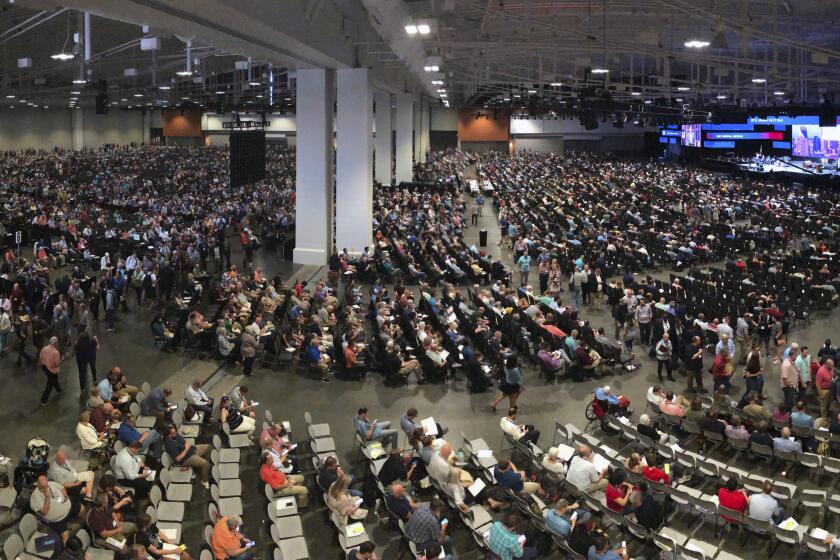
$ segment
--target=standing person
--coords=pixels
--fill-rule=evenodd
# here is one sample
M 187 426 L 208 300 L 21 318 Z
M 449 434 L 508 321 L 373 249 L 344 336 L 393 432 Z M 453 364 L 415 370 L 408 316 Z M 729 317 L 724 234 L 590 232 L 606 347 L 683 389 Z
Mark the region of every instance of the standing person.
M 759 317 L 758 323 L 756 329 L 756 334 L 758 341 L 758 345 L 764 347 L 765 357 L 770 358 L 770 344 L 772 325 L 773 324 L 770 317 L 767 313 L 762 312 Z
M 90 337 L 87 332 L 81 332 L 74 346 L 78 370 L 80 391 L 83 393 L 87 390 L 87 370 L 90 366 L 92 382 L 95 386 L 97 382 L 96 365 L 96 358 L 99 347 L 99 342 L 96 336 Z
M 572 293 L 572 300 L 573 310 L 577 312 L 582 302 L 581 301 L 582 285 L 587 281 L 586 277 L 579 267 L 575 265 L 575 269 L 571 277 L 569 286 Z
M 657 363 L 657 374 L 660 381 L 663 381 L 662 372 L 663 367 L 665 368 L 668 380 L 675 381 L 672 371 L 671 358 L 673 347 L 670 340 L 670 336 L 668 332 L 664 332 L 661 338 L 655 347 L 655 352 Z
M 19 317 L 19 320 L 15 326 L 15 335 L 19 344 L 17 361 L 17 365 L 20 366 L 25 357 L 27 364 L 31 364 L 33 362 L 33 358 L 26 352 L 26 345 L 30 332 L 30 316 L 24 314 Z
M 89 309 L 92 316 L 94 320 L 98 322 L 99 318 L 99 312 L 101 301 L 101 296 L 99 287 L 96 282 L 91 282 L 88 298 Z
M 4 354 L 8 353 L 10 346 L 8 339 L 12 331 L 12 323 L 9 314 L 5 308 L 0 307 L 0 354 Z
M 684 349 L 685 366 L 687 377 L 687 390 L 699 393 L 705 393 L 707 392 L 703 386 L 702 379 L 702 371 L 703 365 L 702 363 L 703 349 L 701 340 L 699 336 L 694 336 L 689 344 Z M 696 383 L 696 389 L 693 387 Z
M 815 384 L 820 402 L 821 418 L 827 418 L 829 413 L 831 394 L 831 389 L 833 381 L 834 361 L 832 358 L 828 358 L 818 369 L 815 378 Z
M 479 206 L 475 200 L 471 206 L 471 226 L 477 226 L 478 224 L 479 210 Z
M 497 405 L 507 397 L 509 400 L 509 407 L 514 408 L 520 395 L 524 390 L 521 372 L 516 355 L 513 354 L 507 357 L 504 370 L 505 378 L 501 381 L 499 385 L 501 393 L 490 405 L 492 411 L 495 412 Z
M 520 281 L 521 285 L 527 285 L 529 277 L 530 269 L 531 258 L 527 251 L 527 247 L 524 253 L 518 258 L 517 262 L 519 269 L 520 277 Z
M 810 366 L 812 358 L 808 351 L 808 347 L 804 345 L 800 347 L 799 355 L 796 358 L 795 364 L 799 377 L 799 392 L 797 400 L 804 401 L 807 399 L 807 393 L 811 384 L 811 371 Z
M 246 326 L 240 338 L 240 349 L 243 360 L 243 372 L 245 376 L 251 376 L 255 360 L 256 352 L 258 345 L 257 337 L 259 333 L 259 328 L 252 324 Z
M 751 318 L 752 317 L 750 313 L 745 313 L 743 317 L 739 317 L 736 323 L 735 334 L 735 341 L 739 358 L 739 364 L 746 364 L 747 349 L 751 347 L 751 339 L 750 331 L 755 325 Z
M 562 286 L 562 272 L 556 259 L 552 259 L 549 269 L 548 285 L 548 289 L 551 294 L 555 295 L 563 291 Z
M 652 305 L 649 298 L 643 298 L 635 308 L 635 317 L 638 324 L 641 338 L 641 343 L 644 345 L 651 345 L 651 323 L 653 318 Z
M 105 298 L 106 327 L 108 332 L 112 332 L 115 331 L 115 320 L 118 303 L 118 298 L 113 285 L 109 284 L 106 291 Z
M 772 364 L 776 364 L 781 361 L 782 355 L 786 341 L 784 336 L 783 327 L 780 319 L 776 318 L 770 329 L 770 336 L 773 340 L 775 345 L 775 357 Z
M 46 376 L 46 385 L 41 397 L 41 406 L 45 406 L 53 389 L 60 394 L 62 391 L 59 380 L 60 366 L 63 359 L 58 348 L 59 341 L 58 337 L 52 336 L 48 344 L 41 349 L 38 360 L 38 364 Z
M 540 294 L 545 294 L 548 292 L 549 280 L 549 276 L 550 266 L 547 258 L 543 259 L 541 254 L 541 257 L 538 262 L 539 282 L 540 290 Z
M 757 343 L 752 345 L 752 348 L 746 358 L 746 366 L 744 374 L 745 387 L 747 392 L 754 392 L 758 395 L 763 395 L 764 377 L 764 372 L 760 352 L 760 345 Z
M 716 394 L 722 385 L 726 390 L 726 393 L 729 393 L 731 389 L 731 378 L 733 374 L 733 358 L 729 351 L 724 347 L 718 353 L 715 358 L 711 367 L 711 371 L 713 376 L 713 389 Z
M 796 400 L 799 378 L 798 372 L 795 365 L 796 356 L 792 353 L 781 363 L 780 374 L 780 382 L 784 397 L 784 407 L 788 410 L 792 410 Z M 773 362 L 776 363 L 778 359 Z

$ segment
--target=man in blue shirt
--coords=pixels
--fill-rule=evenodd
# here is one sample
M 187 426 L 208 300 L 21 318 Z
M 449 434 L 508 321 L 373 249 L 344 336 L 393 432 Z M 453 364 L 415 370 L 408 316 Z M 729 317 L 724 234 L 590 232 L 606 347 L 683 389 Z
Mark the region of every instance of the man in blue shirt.
M 360 407 L 357 416 L 354 420 L 354 426 L 357 432 L 365 442 L 378 441 L 382 442 L 384 448 L 390 443 L 392 449 L 396 448 L 398 444 L 397 439 L 399 430 L 390 428 L 390 421 L 379 422 L 377 419 L 370 421 L 367 407 Z
M 330 383 L 331 381 L 328 374 L 329 371 L 328 358 L 323 356 L 322 355 L 319 345 L 319 340 L 317 336 L 313 336 L 309 346 L 307 347 L 305 355 L 306 360 L 321 373 L 321 381 L 325 383 Z
M 524 491 L 530 494 L 535 493 L 540 496 L 545 496 L 545 492 L 539 483 L 525 480 L 525 473 L 516 469 L 511 461 L 505 459 L 500 459 L 494 469 L 494 476 L 498 484 L 503 487 L 507 488 L 516 493 Z
M 588 560 L 628 560 L 629 557 L 624 549 L 619 546 L 611 548 L 608 538 L 605 533 L 597 533 L 594 538 L 594 544 L 589 548 L 587 556 Z
M 806 412 L 804 402 L 800 400 L 797 402 L 796 409 L 791 415 L 791 426 L 799 428 L 812 428 L 814 423 L 813 417 Z
M 537 552 L 534 547 L 524 547 L 524 537 L 522 541 L 515 531 L 519 521 L 518 515 L 514 512 L 508 512 L 504 518 L 504 523 L 497 521 L 493 523 L 489 531 L 489 534 L 486 540 L 488 548 L 501 560 L 511 560 L 515 558 L 523 560 L 531 560 L 537 557 Z
M 151 453 L 156 456 L 160 454 L 160 446 L 156 444 L 162 440 L 160 433 L 154 429 L 141 433 L 135 428 L 135 417 L 129 413 L 123 419 L 117 432 L 117 439 L 127 445 L 135 440 L 141 443 L 140 453 L 146 453 L 154 445 L 156 446 L 151 449 Z
M 555 505 L 555 509 L 548 510 L 545 516 L 545 523 L 549 530 L 563 537 L 568 537 L 578 522 L 586 523 L 592 515 L 587 511 L 580 509 L 577 503 L 571 504 L 565 499 L 559 499 Z

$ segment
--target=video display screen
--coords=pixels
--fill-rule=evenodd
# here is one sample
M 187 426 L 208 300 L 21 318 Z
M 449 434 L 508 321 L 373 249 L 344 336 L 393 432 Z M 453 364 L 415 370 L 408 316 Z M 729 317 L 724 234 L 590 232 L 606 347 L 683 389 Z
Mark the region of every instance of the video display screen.
M 793 125 L 792 130 L 792 156 L 835 159 L 840 158 L 840 127 L 821 127 L 817 125 Z
M 702 143 L 702 125 L 698 124 L 692 124 L 688 125 L 682 125 L 681 132 L 681 140 L 683 146 L 692 147 L 701 147 Z

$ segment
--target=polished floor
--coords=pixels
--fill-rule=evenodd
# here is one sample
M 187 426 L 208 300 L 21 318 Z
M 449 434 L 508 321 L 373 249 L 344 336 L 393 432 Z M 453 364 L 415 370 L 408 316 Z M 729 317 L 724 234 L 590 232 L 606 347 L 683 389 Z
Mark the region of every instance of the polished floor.
M 367 406 L 374 417 L 396 421 L 409 406 L 415 406 L 423 417 L 432 416 L 450 428 L 449 439 L 459 447 L 461 430 L 470 437 L 484 437 L 492 447 L 501 445 L 501 432 L 497 424 L 502 413 L 492 413 L 489 408 L 494 393 L 468 394 L 462 378 L 443 384 L 416 385 L 413 379 L 407 387 L 386 387 L 375 374 L 364 381 L 338 381 L 327 385 L 286 368 L 278 371 L 258 368 L 247 382 L 253 395 L 259 395 L 260 408 L 269 408 L 276 418 L 289 420 L 297 437 L 305 437 L 304 411 L 310 411 L 316 422 L 329 422 L 345 469 L 362 476 L 365 465 L 358 453 L 351 450 L 353 435 L 352 420 L 358 407 Z M 84 401 L 80 400 L 75 363 L 71 358 L 62 365 L 63 392 L 42 409 L 37 404 L 45 380 L 33 367 L 18 367 L 9 355 L 0 358 L 0 377 L 7 387 L 0 408 L 0 421 L 6 428 L 0 432 L 0 453 L 18 458 L 27 440 L 36 435 L 49 441 L 54 448 L 62 444 L 75 444 L 74 428 Z M 133 384 L 147 381 L 153 386 L 170 386 L 178 396 L 192 377 L 213 378 L 211 393 L 219 394 L 242 382 L 241 369 L 234 367 L 220 369 L 216 362 L 183 358 L 180 353 L 167 354 L 153 348 L 149 327 L 150 311 L 135 308 L 133 298 L 129 300 L 129 312 L 120 312 L 118 329 L 114 333 L 98 332 L 102 346 L 97 360 L 100 376 L 115 364 L 120 366 Z M 555 419 L 585 427 L 584 410 L 598 382 L 546 384 L 531 367 L 524 371 L 526 389 L 519 402 L 521 419 L 534 424 L 543 432 L 543 448 L 551 439 Z M 261 545 L 262 558 L 270 558 L 270 536 L 262 521 L 265 513 L 255 454 L 246 454 L 242 467 L 246 508 L 245 531 Z M 317 504 L 304 515 L 304 531 L 313 559 L 340 558 L 340 547 L 321 505 Z M 637 356 L 643 367 L 630 374 L 609 378 L 607 382 L 642 408 L 646 391 L 656 380 L 655 364 L 641 350 Z M 197 486 L 185 526 L 185 541 L 196 558 L 202 541 L 201 530 L 207 518 L 208 493 Z M 807 326 L 793 331 L 788 339 L 809 345 L 815 353 L 825 337 L 838 331 L 838 313 L 826 318 L 816 318 Z M 268 275 L 280 270 L 286 279 L 295 273 L 309 279 L 315 271 L 311 266 L 300 270 L 280 261 L 278 255 L 262 251 L 257 254 L 257 261 Z M 397 556 L 398 540 L 370 517 L 368 531 L 377 544 L 380 559 L 388 560 Z M 489 229 L 489 252 L 499 254 L 496 218 L 486 211 L 478 227 L 467 230 L 466 240 L 477 242 L 479 228 Z M 464 528 L 454 524 L 452 532 L 458 558 L 479 558 Z M 613 324 L 607 309 L 583 308 L 582 316 L 591 320 L 594 328 L 603 326 L 610 332 Z M 778 368 L 769 364 L 766 389 L 772 403 L 779 401 Z M 764 551 L 747 547 L 742 555 L 756 559 Z M 668 387 L 680 392 L 684 386 L 684 377 L 677 376 L 678 383 Z M 743 384 L 736 382 L 733 394 L 741 395 Z

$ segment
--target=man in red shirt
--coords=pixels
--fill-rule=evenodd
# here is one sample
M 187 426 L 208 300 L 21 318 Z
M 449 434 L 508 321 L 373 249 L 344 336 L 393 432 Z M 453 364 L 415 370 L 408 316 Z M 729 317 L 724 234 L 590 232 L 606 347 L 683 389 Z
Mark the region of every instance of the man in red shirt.
M 748 506 L 748 500 L 745 494 L 741 491 L 737 489 L 737 482 L 733 477 L 726 482 L 725 486 L 720 488 L 718 493 L 719 505 L 726 508 L 744 513 Z M 739 522 L 739 520 L 725 516 L 721 516 L 728 522 Z
M 262 481 L 270 486 L 277 497 L 284 496 L 295 496 L 297 502 L 298 508 L 303 508 L 307 506 L 308 500 L 308 489 L 304 484 L 304 477 L 301 475 L 286 474 L 280 470 L 275 468 L 274 459 L 271 453 L 265 452 L 262 457 L 262 464 L 260 470 L 260 474 Z
M 662 457 L 655 453 L 649 453 L 646 457 L 647 466 L 643 469 L 642 474 L 645 479 L 655 482 L 660 482 L 666 485 L 670 485 L 671 479 L 669 475 L 662 469 L 663 460 Z
M 834 363 L 832 358 L 828 358 L 823 365 L 819 367 L 816 374 L 815 381 L 820 401 L 821 415 L 822 418 L 827 418 L 830 404 L 830 391 L 833 380 Z

